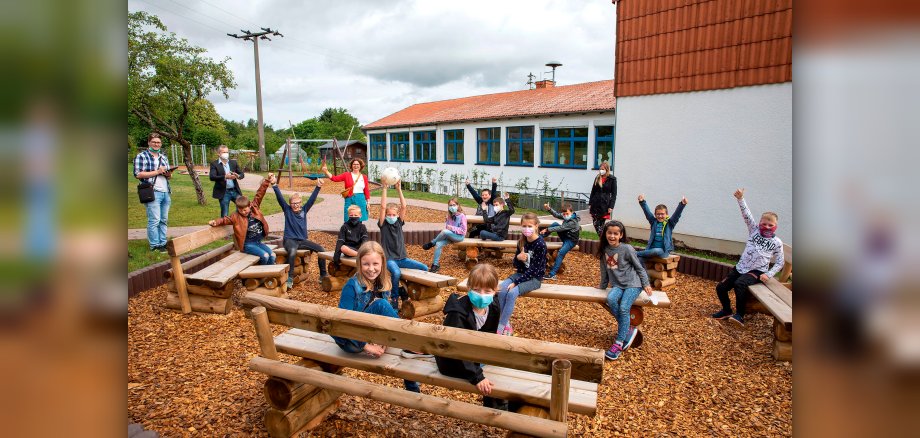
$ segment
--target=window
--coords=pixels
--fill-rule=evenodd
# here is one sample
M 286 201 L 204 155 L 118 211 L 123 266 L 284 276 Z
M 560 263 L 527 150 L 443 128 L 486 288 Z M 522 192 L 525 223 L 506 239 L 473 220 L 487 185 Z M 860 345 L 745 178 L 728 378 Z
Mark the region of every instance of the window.
M 511 127 L 507 128 L 507 149 L 506 164 L 511 165 L 532 166 L 534 163 L 534 126 L 527 126 L 525 127 Z
M 386 139 L 385 134 L 370 134 L 370 160 L 375 161 L 387 161 L 386 146 Z
M 599 169 L 600 164 L 606 162 L 613 171 L 614 145 L 614 126 L 596 126 L 596 146 L 595 165 L 594 169 Z
M 409 155 L 410 154 L 409 147 L 409 135 L 406 131 L 401 133 L 390 133 L 390 151 L 391 161 L 402 161 L 407 162 L 410 160 Z
M 456 130 L 444 130 L 445 140 L 445 156 L 444 163 L 464 164 L 464 130 L 460 129 Z
M 500 128 L 479 128 L 477 131 L 477 164 L 500 165 Z
M 415 132 L 413 141 L 414 147 L 414 162 L 436 162 L 436 131 L 422 131 L 420 132 Z
M 587 158 L 588 152 L 587 141 L 588 127 L 579 128 L 564 128 L 542 129 L 541 165 L 547 167 L 587 168 Z

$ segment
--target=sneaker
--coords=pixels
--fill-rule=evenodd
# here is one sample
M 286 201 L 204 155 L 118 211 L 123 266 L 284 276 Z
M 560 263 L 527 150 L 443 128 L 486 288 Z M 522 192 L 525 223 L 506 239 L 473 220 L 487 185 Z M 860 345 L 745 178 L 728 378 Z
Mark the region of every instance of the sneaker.
M 420 352 L 417 352 L 409 350 L 403 349 L 400 354 L 402 357 L 414 359 L 419 358 L 432 358 L 433 355 Z
M 505 325 L 502 329 L 500 334 L 501 334 L 505 336 L 513 336 L 513 329 L 510 324 L 509 325 Z
M 549 273 L 548 275 L 544 276 L 544 280 L 556 280 L 557 278 L 557 274 L 553 273 Z
M 639 332 L 638 328 L 631 326 L 628 331 L 626 341 L 623 347 L 623 351 L 631 347 Z
M 712 318 L 719 320 L 723 320 L 731 316 L 732 312 L 729 310 L 724 310 L 724 309 L 711 315 Z
M 423 243 L 422 248 L 425 250 L 429 250 L 435 246 L 435 244 L 431 242 L 428 242 L 424 244 Z
M 605 358 L 609 360 L 618 360 L 621 355 L 623 350 L 619 343 L 615 342 L 609 349 L 609 350 L 605 352 Z
M 439 269 L 439 265 L 434 264 L 429 268 L 429 272 L 432 273 L 437 273 Z
M 164 246 L 155 246 L 151 248 L 151 252 L 166 253 L 167 251 L 165 246 Z
M 729 321 L 734 323 L 740 327 L 744 327 L 745 323 L 744 324 L 743 316 L 737 313 L 734 313 L 729 319 Z
M 294 282 L 294 278 L 289 276 L 286 282 L 288 290 L 289 289 L 293 287 Z

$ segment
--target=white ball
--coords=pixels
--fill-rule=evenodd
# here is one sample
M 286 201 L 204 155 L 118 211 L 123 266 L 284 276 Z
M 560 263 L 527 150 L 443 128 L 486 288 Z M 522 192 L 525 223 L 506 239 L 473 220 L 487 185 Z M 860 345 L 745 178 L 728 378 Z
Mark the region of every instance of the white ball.
M 387 186 L 393 185 L 397 183 L 400 179 L 399 173 L 397 169 L 393 167 L 389 167 L 384 169 L 381 173 L 381 183 Z

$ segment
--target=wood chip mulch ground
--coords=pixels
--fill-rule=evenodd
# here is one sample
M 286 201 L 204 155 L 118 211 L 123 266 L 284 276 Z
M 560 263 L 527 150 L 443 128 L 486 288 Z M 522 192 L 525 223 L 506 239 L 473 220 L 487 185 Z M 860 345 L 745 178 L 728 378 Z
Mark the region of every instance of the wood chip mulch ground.
M 619 361 L 606 361 L 596 417 L 569 414 L 571 436 L 788 436 L 792 435 L 792 364 L 772 361 L 772 319 L 763 315 L 750 315 L 743 330 L 707 317 L 717 309 L 713 282 L 681 274 L 676 288 L 668 292 L 674 306 L 669 309 L 646 309 L 642 330 L 646 340 L 640 348 L 627 350 Z M 268 406 L 261 389 L 266 376 L 249 370 L 247 362 L 259 352 L 252 324 L 237 307 L 228 315 L 185 315 L 163 308 L 166 286 L 146 291 L 129 300 L 128 381 L 128 419 L 167 436 L 267 436 L 262 417 Z M 345 395 L 337 412 L 324 421 L 310 436 L 491 437 L 505 436 L 501 430 Z M 604 349 L 613 341 L 616 325 L 612 317 L 597 304 L 520 298 L 512 320 L 517 336 Z M 567 271 L 555 283 L 597 286 L 597 261 L 587 254 L 572 252 L 566 258 Z M 335 306 L 339 295 L 322 292 L 313 278 L 289 291 L 292 299 Z M 441 272 L 463 279 L 468 272 L 456 257 L 456 251 L 446 247 L 441 259 Z M 479 396 L 422 384 L 423 393 L 478 403 Z M 346 375 L 401 388 L 401 380 L 348 369 Z M 432 252 L 410 245 L 409 256 L 430 265 Z M 505 276 L 512 272 L 509 254 L 501 260 L 489 259 Z M 315 232 L 311 238 L 331 249 L 333 236 Z M 443 316 L 438 314 L 423 318 L 423 322 L 440 323 Z M 275 326 L 276 335 L 286 329 Z

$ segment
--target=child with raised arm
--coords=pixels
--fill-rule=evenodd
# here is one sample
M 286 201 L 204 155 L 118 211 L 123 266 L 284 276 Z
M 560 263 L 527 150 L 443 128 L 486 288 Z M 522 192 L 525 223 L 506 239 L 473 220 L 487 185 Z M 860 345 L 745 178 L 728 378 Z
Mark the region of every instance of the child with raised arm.
M 318 253 L 324 251 L 323 247 L 308 239 L 307 214 L 314 204 L 323 184 L 323 179 L 316 179 L 316 186 L 306 204 L 304 206 L 300 192 L 291 195 L 289 205 L 285 200 L 277 184 L 277 178 L 273 176 L 271 182 L 278 203 L 281 207 L 284 214 L 285 222 L 283 241 L 283 246 L 287 253 L 287 259 L 290 266 L 287 284 L 288 289 L 293 286 L 296 257 L 296 250 L 305 249 Z M 317 256 L 319 278 L 326 277 L 326 260 Z
M 682 212 L 688 201 L 686 197 L 682 197 L 673 215 L 668 217 L 668 209 L 666 205 L 660 204 L 656 206 L 653 214 L 649 209 L 643 194 L 639 194 L 638 199 L 639 203 L 650 225 L 650 235 L 646 249 L 636 252 L 644 267 L 645 259 L 654 257 L 663 258 L 667 258 L 673 249 L 672 231 L 677 224 L 681 216 Z
M 604 226 L 597 254 L 600 261 L 600 289 L 610 288 L 607 298 L 607 306 L 615 315 L 618 327 L 615 341 L 604 355 L 608 360 L 615 360 L 619 358 L 623 351 L 631 345 L 638 332 L 636 328 L 630 326 L 630 310 L 633 303 L 643 290 L 651 297 L 652 291 L 646 271 L 639 261 L 634 248 L 628 244 L 625 227 L 620 221 L 607 221 Z
M 389 296 L 390 278 L 385 266 L 386 260 L 383 249 L 377 242 L 371 241 L 363 243 L 357 252 L 357 273 L 347 281 L 342 290 L 338 307 L 343 309 L 384 316 L 398 318 L 396 310 L 391 306 Z M 364 353 L 375 358 L 381 357 L 387 351 L 385 346 L 333 336 L 334 341 L 343 350 L 349 353 Z M 414 392 L 421 392 L 418 382 L 404 380 L 405 389 Z
M 351 257 L 356 256 L 358 248 L 368 240 L 368 233 L 366 227 L 361 221 L 362 209 L 356 205 L 350 205 L 347 210 L 349 218 L 340 228 L 340 232 L 337 240 L 333 258 L 333 263 L 337 265 L 339 262 L 342 254 Z
M 536 214 L 529 212 L 522 215 L 521 222 L 522 231 L 513 262 L 516 272 L 500 284 L 498 297 L 501 310 L 501 315 L 496 333 L 511 336 L 513 332 L 510 321 L 517 297 L 539 288 L 546 270 L 546 246 L 544 240 L 537 231 L 539 220 Z
M 572 205 L 568 203 L 561 204 L 562 212 L 557 212 L 547 202 L 543 207 L 558 219 L 562 219 L 563 223 L 554 222 L 547 228 L 541 232 L 545 238 L 555 231 L 562 242 L 562 246 L 558 253 L 553 266 L 545 279 L 550 280 L 556 279 L 556 275 L 562 264 L 565 256 L 572 248 L 578 244 L 581 229 L 579 217 L 574 213 Z
M 236 211 L 232 214 L 207 222 L 212 227 L 228 225 L 232 225 L 234 236 L 234 242 L 238 250 L 259 257 L 259 265 L 275 264 L 275 253 L 261 241 L 269 232 L 269 227 L 259 207 L 271 180 L 275 176 L 270 173 L 262 182 L 252 201 L 242 194 L 235 199 Z
M 741 256 L 739 261 L 725 279 L 716 285 L 717 296 L 722 306 L 721 310 L 713 314 L 712 318 L 721 320 L 726 318 L 740 326 L 744 325 L 745 308 L 749 292 L 749 286 L 757 283 L 764 282 L 773 277 L 783 268 L 784 262 L 783 244 L 779 237 L 774 235 L 777 228 L 778 216 L 775 212 L 764 212 L 761 217 L 759 223 L 755 221 L 743 197 L 744 189 L 739 188 L 734 192 L 743 218 L 747 226 L 749 235 L 744 251 Z M 736 312 L 732 314 L 731 305 L 728 293 L 733 288 L 735 292 L 736 302 Z M 775 259 L 774 265 L 770 268 L 770 261 Z
M 504 193 L 499 197 L 495 197 L 492 203 L 495 214 L 490 218 L 485 218 L 485 224 L 489 226 L 489 230 L 482 230 L 479 235 L 482 240 L 502 241 L 506 239 L 509 227 L 511 216 L 516 212 L 508 194 Z
M 451 198 L 448 203 L 448 211 L 445 223 L 445 228 L 430 242 L 425 243 L 422 248 L 426 250 L 436 247 L 431 265 L 430 272 L 437 272 L 439 269 L 439 260 L 443 246 L 462 241 L 467 231 L 467 220 L 462 208 L 459 204 L 457 198 Z
M 479 263 L 470 272 L 468 282 L 469 290 L 466 296 L 451 294 L 444 307 L 444 326 L 490 333 L 496 333 L 500 312 L 500 308 L 494 297 L 498 289 L 498 273 L 492 264 Z M 483 396 L 483 405 L 492 408 L 508 410 L 506 401 L 489 397 L 494 385 L 483 373 L 483 365 L 475 362 L 436 356 L 435 359 L 440 373 L 452 377 L 461 378 L 476 386 Z
M 396 188 L 400 201 L 399 207 L 394 203 L 387 204 L 388 187 L 384 184 L 380 201 L 381 211 L 378 223 L 380 230 L 380 239 L 387 261 L 386 265 L 392 281 L 391 296 L 393 307 L 398 308 L 399 298 L 407 299 L 399 292 L 399 281 L 401 277 L 401 268 L 417 269 L 427 271 L 428 267 L 424 263 L 408 258 L 404 238 L 403 227 L 405 223 L 403 219 L 407 213 L 407 204 L 401 188 L 401 182 L 396 182 Z
M 492 201 L 496 196 L 497 188 L 497 179 L 493 177 L 491 181 L 491 190 L 487 189 L 483 189 L 478 193 L 473 187 L 468 179 L 465 181 L 467 190 L 468 190 L 477 204 L 476 215 L 482 216 L 484 223 L 472 226 L 468 237 L 472 238 L 476 238 L 480 237 L 480 232 L 490 230 L 490 227 L 485 223 L 488 218 L 492 218 L 495 214 L 494 205 Z

